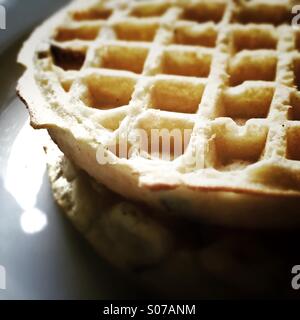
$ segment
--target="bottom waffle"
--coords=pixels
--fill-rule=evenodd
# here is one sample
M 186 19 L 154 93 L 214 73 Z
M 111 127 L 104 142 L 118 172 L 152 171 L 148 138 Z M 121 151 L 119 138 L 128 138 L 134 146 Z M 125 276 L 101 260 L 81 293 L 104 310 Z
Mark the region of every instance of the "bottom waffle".
M 55 200 L 80 232 L 90 243 L 99 255 L 121 270 L 125 272 L 156 294 L 169 297 L 224 298 L 250 296 L 286 296 L 291 293 L 290 280 L 282 276 L 290 273 L 291 267 L 297 261 L 297 250 L 293 250 L 297 232 L 268 230 L 254 231 L 237 228 L 206 226 L 187 220 L 182 217 L 175 217 L 166 212 L 160 212 L 149 207 L 123 199 L 103 186 L 95 183 L 88 175 L 74 166 L 58 149 L 50 140 L 45 147 L 47 155 L 49 176 Z

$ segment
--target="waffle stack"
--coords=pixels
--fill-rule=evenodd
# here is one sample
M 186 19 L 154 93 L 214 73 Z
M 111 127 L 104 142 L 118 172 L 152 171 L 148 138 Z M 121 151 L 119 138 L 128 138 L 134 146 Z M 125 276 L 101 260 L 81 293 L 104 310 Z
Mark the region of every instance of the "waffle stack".
M 18 92 L 29 108 L 32 125 L 36 128 L 46 128 L 55 142 L 68 158 L 98 182 L 127 198 L 180 215 L 188 215 L 209 221 L 250 226 L 268 223 L 273 225 L 284 220 L 295 224 L 300 192 L 300 149 L 298 142 L 300 135 L 300 95 L 299 91 L 300 45 L 300 32 L 291 26 L 291 13 L 293 2 L 260 0 L 244 1 L 207 0 L 133 1 L 79 1 L 74 2 L 37 29 L 23 47 L 18 60 L 28 68 L 18 84 Z M 165 154 L 161 139 L 163 129 L 170 135 L 170 147 Z M 280 204 L 279 218 L 275 218 L 274 207 Z M 152 132 L 159 131 L 159 139 L 153 142 Z M 172 134 L 176 131 L 182 139 L 179 144 Z M 147 133 L 141 140 L 139 132 Z
M 111 1 L 77 0 L 52 17 L 36 30 L 24 45 L 18 59 L 27 68 L 18 85 L 18 93 L 28 107 L 33 127 L 47 129 L 53 141 L 46 143 L 49 173 L 55 199 L 80 231 L 103 257 L 120 268 L 133 271 L 137 277 L 164 292 L 175 293 L 176 297 L 195 292 L 197 297 L 218 297 L 259 295 L 289 292 L 289 280 L 281 278 L 283 274 L 290 274 L 290 267 L 298 259 L 293 246 L 298 236 L 282 228 L 299 225 L 300 190 L 300 30 L 291 25 L 293 1 L 259 0 L 246 1 L 216 0 Z
M 80 232 L 100 256 L 123 272 L 153 296 L 167 298 L 215 298 L 284 297 L 293 297 L 289 278 L 291 266 L 299 259 L 298 250 L 298 230 L 270 229 L 256 230 L 241 228 L 232 228 L 202 224 L 182 217 L 169 216 L 165 211 L 154 210 L 150 207 L 124 199 L 90 178 L 86 173 L 79 169 L 59 151 L 53 142 L 47 140 L 46 149 L 49 176 L 55 200 Z

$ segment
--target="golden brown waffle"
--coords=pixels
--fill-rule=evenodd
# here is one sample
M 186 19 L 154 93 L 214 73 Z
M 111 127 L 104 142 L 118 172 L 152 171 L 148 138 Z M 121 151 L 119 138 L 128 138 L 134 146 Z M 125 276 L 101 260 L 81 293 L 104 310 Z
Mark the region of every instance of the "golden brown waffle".
M 300 195 L 300 91 L 300 32 L 291 26 L 291 9 L 294 1 L 244 1 L 207 0 L 184 1 L 79 1 L 74 2 L 37 29 L 25 45 L 18 60 L 28 68 L 19 83 L 18 92 L 30 109 L 32 125 L 37 128 L 47 128 L 55 141 L 64 153 L 97 180 L 122 195 L 174 211 L 195 213 L 216 220 L 235 220 L 236 212 L 243 216 L 242 211 L 254 213 L 253 201 L 262 202 L 271 215 L 274 197 L 278 197 L 295 209 L 296 200 L 287 198 Z M 153 156 L 149 151 L 152 129 L 179 130 L 185 138 L 181 154 L 175 153 L 175 139 L 171 138 L 171 154 L 169 160 L 165 160 L 161 145 Z M 104 146 L 106 159 L 111 163 L 100 164 L 96 154 Z M 136 138 L 140 129 L 147 133 L 145 148 Z M 106 148 L 116 142 L 118 146 L 115 154 Z M 120 151 L 125 145 L 131 150 L 124 155 Z M 229 192 L 241 193 L 239 200 Z M 228 209 L 221 207 L 224 203 L 230 205 Z M 269 197 L 254 197 L 264 195 Z

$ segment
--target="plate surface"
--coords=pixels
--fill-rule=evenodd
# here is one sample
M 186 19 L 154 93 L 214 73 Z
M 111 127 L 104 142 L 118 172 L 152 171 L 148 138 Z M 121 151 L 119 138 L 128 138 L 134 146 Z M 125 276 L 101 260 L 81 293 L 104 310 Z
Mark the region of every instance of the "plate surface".
M 15 92 L 16 82 L 22 71 L 21 67 L 16 64 L 16 56 L 23 41 L 35 25 L 67 2 L 62 0 L 26 0 L 26 4 L 20 0 L 0 1 L 0 4 L 5 6 L 7 13 L 7 30 L 0 30 L 0 185 L 0 266 L 5 267 L 6 279 L 6 290 L 0 290 L 0 299 L 97 299 L 132 298 L 144 296 L 128 277 L 120 275 L 97 256 L 60 212 L 53 200 L 46 172 L 45 160 L 40 137 L 28 124 L 28 114 L 23 104 L 16 96 Z

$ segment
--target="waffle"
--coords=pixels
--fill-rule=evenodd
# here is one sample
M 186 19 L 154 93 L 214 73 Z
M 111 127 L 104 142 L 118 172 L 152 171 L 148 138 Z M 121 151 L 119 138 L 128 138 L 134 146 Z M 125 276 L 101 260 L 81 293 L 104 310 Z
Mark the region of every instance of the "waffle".
M 265 230 L 259 231 L 205 225 L 179 217 L 175 219 L 164 212 L 159 212 L 147 206 L 127 200 L 109 190 L 103 185 L 97 183 L 62 154 L 54 143 L 49 139 L 45 143 L 49 176 L 54 198 L 69 219 L 100 256 L 132 279 L 157 296 L 179 298 L 186 297 L 201 298 L 261 297 L 285 296 L 291 295 L 290 284 L 285 275 L 290 273 L 290 269 L 297 257 L 297 247 L 298 230 L 293 231 Z
M 37 29 L 23 47 L 18 60 L 28 68 L 18 84 L 18 92 L 29 108 L 32 125 L 36 128 L 46 128 L 61 150 L 77 165 L 98 181 L 119 194 L 176 213 L 185 213 L 215 221 L 251 224 L 256 218 L 269 220 L 277 204 L 296 220 L 300 191 L 300 148 L 297 142 L 300 137 L 300 51 L 300 32 L 291 26 L 291 9 L 294 2 L 258 0 L 246 1 L 203 0 L 187 1 L 75 1 Z M 171 132 L 169 149 L 166 155 L 161 140 L 152 141 L 152 130 Z M 178 145 L 173 130 L 184 138 Z M 147 133 L 141 140 L 139 132 Z

